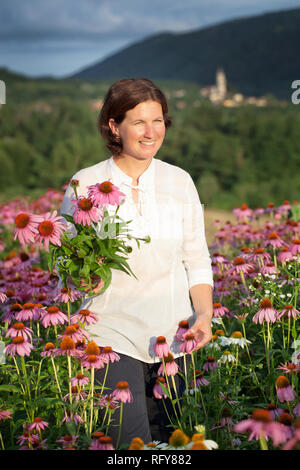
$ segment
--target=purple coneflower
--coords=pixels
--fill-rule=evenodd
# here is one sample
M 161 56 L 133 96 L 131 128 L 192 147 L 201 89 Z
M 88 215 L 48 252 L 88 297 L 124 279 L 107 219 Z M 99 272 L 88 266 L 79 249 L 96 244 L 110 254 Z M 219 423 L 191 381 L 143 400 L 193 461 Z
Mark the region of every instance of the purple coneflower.
M 42 352 L 41 353 L 41 357 L 55 357 L 57 350 L 54 344 L 50 342 L 47 342 L 44 347 L 44 351 Z
M 154 350 L 155 356 L 162 358 L 163 357 L 168 355 L 170 351 L 170 349 L 165 337 L 163 336 L 159 336 L 156 338 L 156 342 L 154 345 Z
M 0 302 L 2 303 L 6 302 L 7 298 L 7 295 L 5 293 L 1 292 L 0 293 Z
M 99 444 L 98 449 L 101 450 L 114 450 L 114 447 L 112 442 L 112 438 L 109 436 L 101 436 L 99 439 Z
M 37 225 L 43 220 L 43 216 L 32 214 L 22 212 L 18 214 L 15 219 L 16 228 L 14 232 L 14 240 L 18 239 L 23 246 L 29 243 L 35 243 L 35 238 L 38 233 Z
M 92 440 L 90 445 L 89 450 L 102 450 L 100 449 L 99 448 L 99 444 L 100 446 L 99 439 L 100 437 L 105 436 L 104 432 L 96 432 L 92 434 Z
M 45 329 L 51 325 L 63 324 L 68 322 L 68 318 L 65 313 L 64 313 L 56 306 L 51 306 L 47 308 L 47 309 L 41 316 L 41 323 Z
M 105 362 L 108 361 L 112 363 L 114 362 L 118 362 L 120 360 L 120 356 L 115 352 L 113 350 L 110 346 L 105 346 L 107 347 L 103 347 L 101 352 L 100 357 L 104 359 Z
M 156 380 L 156 382 L 153 388 L 153 394 L 156 399 L 168 398 L 167 397 L 161 386 L 162 383 L 165 387 L 166 385 L 166 383 L 164 377 L 157 377 Z
M 125 194 L 120 191 L 114 184 L 109 181 L 103 181 L 105 182 L 95 184 L 95 185 L 88 186 L 88 196 L 91 200 L 94 205 L 98 207 L 100 206 L 115 205 L 119 205 L 126 198 Z
M 16 315 L 15 316 L 16 320 L 22 322 L 24 321 L 37 320 L 38 318 L 37 312 L 34 310 L 36 306 L 36 305 L 31 302 L 26 302 L 23 306 L 21 310 L 17 311 Z
M 65 355 L 74 357 L 78 358 L 79 357 L 81 353 L 80 352 L 76 350 L 75 343 L 70 337 L 67 336 L 61 341 L 60 346 L 55 352 L 55 356 L 65 356 Z
M 93 341 L 91 341 L 87 346 L 84 351 L 84 353 L 81 358 L 81 363 L 84 368 L 88 368 L 92 367 L 96 369 L 98 369 L 102 368 L 108 363 L 108 359 L 105 357 L 101 357 L 100 353 L 100 349 L 98 345 Z
M 277 249 L 287 245 L 280 237 L 276 232 L 270 232 L 268 236 L 266 241 L 264 242 L 264 246 L 266 246 L 266 247 L 271 245 L 274 249 Z
M 163 357 L 163 361 L 157 372 L 158 375 L 165 375 L 164 364 L 165 363 L 166 374 L 169 376 L 174 376 L 177 374 L 178 370 L 178 364 L 175 362 L 174 357 L 170 352 L 169 352 L 167 356 Z
M 277 269 L 275 265 L 271 262 L 269 262 L 260 268 L 260 272 L 265 275 L 266 274 L 270 275 L 273 274 L 277 274 Z
M 39 431 L 40 430 L 44 430 L 49 425 L 48 422 L 44 421 L 43 420 L 42 418 L 38 417 L 36 417 L 32 423 L 28 426 L 28 430 L 31 431 L 35 430 Z
M 16 354 L 23 357 L 25 356 L 29 356 L 31 352 L 32 349 L 34 349 L 33 345 L 29 342 L 28 342 L 21 336 L 16 336 L 13 340 L 11 344 L 9 344 L 5 347 L 4 352 L 8 355 L 14 356 Z
M 185 333 L 187 334 L 183 335 L 182 340 L 183 341 L 179 348 L 182 353 L 185 353 L 190 354 L 195 348 L 199 343 L 199 342 L 195 337 L 193 333 Z
M 219 366 L 214 357 L 210 356 L 209 356 L 203 366 L 203 370 L 208 371 L 210 371 L 215 369 L 219 367 Z
M 277 319 L 278 312 L 277 314 L 277 312 L 273 307 L 272 301 L 267 298 L 265 298 L 261 300 L 260 304 L 260 308 L 253 318 L 253 322 L 257 324 L 258 323 L 262 324 L 264 321 L 274 323 Z
M 82 373 L 78 373 L 76 376 L 71 379 L 71 383 L 72 387 L 76 386 L 80 387 L 89 383 L 89 378 Z
M 84 293 L 80 291 L 63 287 L 59 292 L 53 299 L 54 302 L 66 303 L 75 301 L 82 297 Z
M 8 410 L 0 410 L 0 421 L 3 420 L 7 419 L 11 419 L 12 418 L 11 413 L 12 415 L 12 412 Z
M 98 207 L 94 206 L 92 202 L 89 198 L 85 198 L 84 196 L 81 196 L 77 199 L 71 201 L 75 205 L 73 215 L 74 222 L 77 224 L 87 225 L 90 226 L 92 222 L 97 223 L 103 216 L 102 210 Z
M 282 370 L 284 373 L 289 374 L 298 374 L 296 373 L 300 371 L 300 365 L 295 364 L 290 362 L 291 363 L 286 364 L 286 365 L 282 363 L 276 368 Z
M 117 382 L 116 389 L 112 392 L 112 396 L 117 400 L 119 400 L 124 403 L 129 402 L 130 404 L 133 400 L 132 394 L 129 388 L 128 382 L 124 381 Z
M 300 419 L 298 418 L 295 424 L 295 427 L 293 437 L 283 446 L 281 450 L 291 450 L 295 448 L 300 441 Z
M 277 259 L 282 263 L 284 263 L 293 259 L 293 255 L 291 251 L 286 247 L 282 247 L 277 255 Z
M 182 340 L 182 336 L 186 333 L 189 328 L 189 323 L 187 320 L 183 320 L 179 322 L 177 331 L 176 332 L 176 338 L 178 342 L 181 342 Z
M 295 392 L 288 379 L 286 376 L 279 376 L 276 380 L 276 386 L 277 396 L 280 402 L 285 402 L 285 401 L 289 402 L 294 400 L 295 396 Z
M 278 319 L 280 319 L 283 317 L 292 318 L 296 319 L 300 314 L 300 312 L 293 307 L 293 305 L 285 305 L 285 306 L 278 314 Z
M 225 317 L 229 317 L 229 309 L 221 304 L 222 303 L 217 302 L 215 303 L 213 303 L 213 313 L 214 317 L 221 317 L 221 318 L 225 316 Z
M 69 325 L 66 327 L 64 332 L 63 335 L 58 335 L 58 339 L 61 339 L 67 336 L 73 339 L 74 342 L 81 342 L 83 338 L 86 338 L 88 341 L 90 338 L 88 334 L 84 329 L 80 328 L 78 324 L 74 323 L 75 324 Z
M 61 443 L 64 449 L 68 448 L 76 444 L 77 438 L 78 440 L 78 435 L 65 435 L 60 439 L 55 442 Z
M 195 371 L 196 383 L 196 387 L 203 386 L 209 386 L 210 384 L 210 382 L 206 379 L 204 378 L 204 374 L 202 370 L 196 369 Z M 195 386 L 194 381 L 194 379 L 192 379 L 189 384 L 190 389 L 191 388 Z
M 291 251 L 293 255 L 297 255 L 300 254 L 300 239 L 295 239 L 293 240 L 292 241 L 290 247 L 290 251 Z
M 79 312 L 74 314 L 71 318 L 71 323 L 75 322 L 79 322 L 88 326 L 91 325 L 93 325 L 98 322 L 98 316 L 87 309 L 81 309 Z
M 54 245 L 61 246 L 60 238 L 62 231 L 66 228 L 63 217 L 57 215 L 56 209 L 52 214 L 49 212 L 44 215 L 43 220 L 39 223 L 38 228 L 38 233 L 36 239 L 37 242 L 41 244 L 44 243 L 44 247 L 46 251 L 49 251 L 49 243 L 52 243 Z
M 249 208 L 248 207 L 244 202 L 239 208 L 236 208 L 232 211 L 236 216 L 238 220 L 244 219 L 246 220 L 250 218 L 248 217 L 251 217 L 253 213 L 253 210 Z
M 20 322 L 16 322 L 18 323 L 13 324 L 8 330 L 5 337 L 9 337 L 13 338 L 17 336 L 21 336 L 27 341 L 31 342 L 33 330 L 27 327 L 22 323 Z

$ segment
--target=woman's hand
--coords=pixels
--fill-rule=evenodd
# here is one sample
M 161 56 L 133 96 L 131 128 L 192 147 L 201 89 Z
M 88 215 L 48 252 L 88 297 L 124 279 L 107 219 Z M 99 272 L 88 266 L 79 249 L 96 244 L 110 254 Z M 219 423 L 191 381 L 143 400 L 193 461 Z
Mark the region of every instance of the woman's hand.
M 206 345 L 210 341 L 212 336 L 211 325 L 211 317 L 210 315 L 200 314 L 202 315 L 198 315 L 196 320 L 192 326 L 188 331 L 187 334 L 190 333 L 194 334 L 196 340 L 200 341 L 199 342 L 193 351 L 195 351 L 201 348 Z
M 93 293 L 97 295 L 103 287 L 104 286 L 104 282 L 102 278 L 98 276 L 92 278 L 92 283 L 93 285 L 95 281 L 98 281 L 96 285 L 91 289 Z M 83 288 L 88 286 L 88 284 L 83 281 L 81 281 L 80 284 Z M 85 290 L 87 290 L 86 288 Z

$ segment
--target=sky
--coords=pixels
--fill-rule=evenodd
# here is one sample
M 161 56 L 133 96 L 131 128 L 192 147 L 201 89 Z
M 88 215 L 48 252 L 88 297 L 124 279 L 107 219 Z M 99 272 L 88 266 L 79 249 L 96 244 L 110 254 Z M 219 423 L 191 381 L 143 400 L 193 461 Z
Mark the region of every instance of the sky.
M 62 78 L 100 61 L 126 47 L 147 37 L 163 32 L 186 32 L 237 18 L 257 15 L 269 12 L 300 7 L 300 0 L 98 0 L 0 0 L 0 66 L 33 77 L 49 76 Z

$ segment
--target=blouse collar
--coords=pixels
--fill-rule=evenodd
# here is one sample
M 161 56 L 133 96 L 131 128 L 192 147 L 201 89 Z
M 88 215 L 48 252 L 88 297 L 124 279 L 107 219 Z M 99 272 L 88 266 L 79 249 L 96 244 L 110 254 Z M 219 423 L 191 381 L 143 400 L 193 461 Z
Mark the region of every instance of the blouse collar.
M 132 187 L 132 183 L 133 178 L 122 171 L 115 162 L 112 155 L 109 160 L 110 168 L 113 178 L 117 185 L 122 183 L 128 186 Z M 152 158 L 151 162 L 147 169 L 141 174 L 139 178 L 139 182 L 138 186 L 133 186 L 133 187 L 138 189 L 142 189 L 147 186 L 155 184 L 154 183 L 155 160 L 156 159 Z

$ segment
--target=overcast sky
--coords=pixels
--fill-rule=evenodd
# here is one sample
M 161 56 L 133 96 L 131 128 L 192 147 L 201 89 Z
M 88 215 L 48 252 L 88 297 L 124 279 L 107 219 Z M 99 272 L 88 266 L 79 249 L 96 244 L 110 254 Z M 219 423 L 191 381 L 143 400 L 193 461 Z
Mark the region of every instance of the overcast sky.
M 97 62 L 132 43 L 161 32 L 184 32 L 219 23 L 230 19 L 256 15 L 268 12 L 300 7 L 300 0 L 128 0 L 0 0 L 0 67 L 4 66 L 14 71 L 34 77 L 48 75 L 59 77 L 65 76 Z

